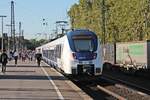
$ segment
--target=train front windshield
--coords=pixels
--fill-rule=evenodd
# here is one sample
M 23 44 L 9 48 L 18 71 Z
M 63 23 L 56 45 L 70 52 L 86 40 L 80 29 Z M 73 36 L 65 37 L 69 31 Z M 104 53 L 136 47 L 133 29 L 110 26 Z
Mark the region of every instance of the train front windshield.
M 93 51 L 94 47 L 93 44 L 94 46 L 92 39 L 75 39 L 74 41 L 74 45 L 75 49 L 77 52 L 82 51 Z
M 96 41 L 97 39 L 96 38 L 90 35 L 75 35 L 72 37 L 73 41 L 74 50 L 78 52 L 82 51 L 80 52 L 84 51 L 88 51 L 92 52 L 96 50 L 97 46 L 96 47 L 97 43 Z

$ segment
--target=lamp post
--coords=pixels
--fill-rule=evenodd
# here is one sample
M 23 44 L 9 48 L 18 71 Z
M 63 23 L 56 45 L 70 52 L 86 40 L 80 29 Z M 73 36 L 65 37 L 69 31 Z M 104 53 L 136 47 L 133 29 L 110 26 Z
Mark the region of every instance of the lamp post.
M 66 21 L 56 21 L 56 31 L 58 36 L 60 33 L 58 33 L 58 27 L 61 28 L 62 34 L 64 34 L 64 30 L 65 28 L 68 24 L 68 22 Z
M 7 24 L 6 25 L 8 28 L 8 39 L 7 46 L 8 44 L 7 49 L 9 54 L 10 50 L 10 39 L 9 35 L 10 31 L 9 30 L 10 28 L 8 27 L 11 27 L 11 25 Z
M 3 39 L 3 18 L 7 16 L 1 15 L 0 16 L 2 19 L 2 40 L 1 49 L 3 53 L 3 48 L 4 50 L 3 45 L 4 47 L 3 42 L 4 42 Z
M 43 32 L 45 36 L 45 39 L 48 40 L 47 38 L 48 32 L 47 34 L 46 30 L 48 26 L 48 23 L 44 17 L 42 21 L 44 22 L 42 22 L 43 28 Z

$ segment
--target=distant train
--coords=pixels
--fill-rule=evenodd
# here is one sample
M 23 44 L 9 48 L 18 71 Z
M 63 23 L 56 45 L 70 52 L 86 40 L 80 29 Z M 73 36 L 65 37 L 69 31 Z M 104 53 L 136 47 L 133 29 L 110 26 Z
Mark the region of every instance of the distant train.
M 101 75 L 102 73 L 103 62 L 102 53 L 102 48 L 99 40 L 94 32 L 87 30 L 83 29 L 80 29 L 76 30 L 72 30 L 69 32 L 68 32 L 63 36 L 50 42 L 46 44 L 36 48 L 36 50 L 41 50 L 41 52 L 43 56 L 43 60 L 49 64 L 49 65 L 60 69 L 66 74 L 76 75 L 85 74 L 85 73 L 91 75 L 95 76 L 96 75 Z

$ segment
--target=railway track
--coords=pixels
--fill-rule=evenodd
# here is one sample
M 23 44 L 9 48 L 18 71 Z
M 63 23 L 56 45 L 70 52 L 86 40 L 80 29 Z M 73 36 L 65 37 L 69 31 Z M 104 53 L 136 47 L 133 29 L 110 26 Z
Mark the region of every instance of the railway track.
M 117 81 L 112 78 L 110 78 L 102 76 L 103 77 L 100 77 L 96 79 L 92 79 L 88 78 L 90 80 L 84 80 L 83 76 L 82 78 L 77 77 L 79 78 L 72 78 L 71 80 L 84 91 L 94 99 L 97 100 L 101 99 L 102 100 L 149 100 L 150 98 L 150 96 L 149 95 L 144 93 L 131 88 L 131 86 L 126 85 L 126 86 L 121 83 L 122 82 Z
M 113 83 L 113 86 L 109 85 L 111 86 L 105 86 L 106 88 L 113 92 L 118 94 L 118 95 L 122 96 L 128 100 L 150 100 L 150 95 L 147 93 L 150 93 L 149 90 L 143 87 L 133 84 L 129 82 L 124 81 L 120 79 L 118 79 L 108 76 L 104 75 L 106 76 L 102 76 L 101 78 L 109 82 Z
M 123 85 L 125 86 L 123 87 L 127 86 L 134 89 L 135 90 L 140 94 L 150 95 L 150 89 L 148 89 L 144 87 L 137 85 L 133 83 L 129 82 L 116 78 L 113 77 L 108 75 L 103 75 L 101 78 L 105 79 L 114 83 L 118 82 L 119 83 Z
M 112 92 L 99 84 L 99 83 L 103 83 L 101 84 L 106 83 L 107 85 L 112 83 L 105 82 L 99 78 L 95 79 L 90 77 L 87 78 L 86 76 L 81 76 L 83 77 L 78 77 L 68 78 L 71 80 L 80 88 L 95 100 L 119 100 L 117 99 L 121 100 L 119 99 L 124 100 L 125 100 L 127 99 L 117 94 Z M 100 80 L 102 81 L 104 82 L 100 82 Z

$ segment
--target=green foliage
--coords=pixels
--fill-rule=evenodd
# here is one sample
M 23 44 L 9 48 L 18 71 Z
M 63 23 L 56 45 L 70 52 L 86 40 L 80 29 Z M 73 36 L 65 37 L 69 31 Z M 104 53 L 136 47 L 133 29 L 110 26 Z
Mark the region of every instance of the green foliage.
M 24 45 L 26 45 L 27 49 L 29 49 L 33 50 L 37 47 L 42 45 L 48 42 L 47 40 L 43 39 L 39 40 L 33 39 L 29 40 L 25 39 L 24 41 Z
M 150 28 L 150 0 L 104 0 L 105 2 L 104 6 L 102 3 L 103 0 L 79 0 L 79 3 L 72 6 L 69 11 L 68 14 L 70 17 L 72 28 L 87 28 L 97 33 L 97 34 L 102 41 L 104 38 L 104 27 L 106 32 L 105 37 L 106 41 L 109 42 L 129 41 L 136 41 L 150 39 L 150 34 L 149 36 Z

